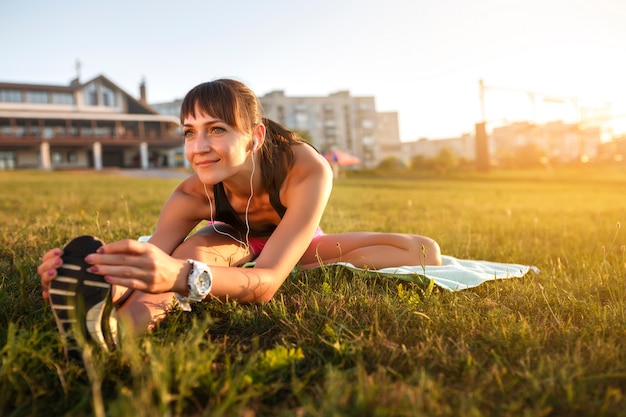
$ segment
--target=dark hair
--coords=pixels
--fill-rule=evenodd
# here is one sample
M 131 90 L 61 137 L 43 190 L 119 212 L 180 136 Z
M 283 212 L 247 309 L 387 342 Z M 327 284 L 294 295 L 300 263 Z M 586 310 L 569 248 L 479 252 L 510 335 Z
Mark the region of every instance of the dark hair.
M 265 141 L 259 149 L 262 180 L 267 191 L 271 193 L 278 193 L 288 170 L 294 164 L 294 156 L 291 145 L 303 142 L 295 133 L 278 123 L 262 116 L 263 110 L 260 102 L 254 93 L 244 84 L 238 81 L 230 79 L 220 79 L 200 84 L 189 91 L 183 100 L 180 115 L 181 125 L 188 116 L 196 117 L 196 109 L 223 121 L 242 132 L 251 133 L 255 126 L 260 123 L 264 124 L 266 128 Z

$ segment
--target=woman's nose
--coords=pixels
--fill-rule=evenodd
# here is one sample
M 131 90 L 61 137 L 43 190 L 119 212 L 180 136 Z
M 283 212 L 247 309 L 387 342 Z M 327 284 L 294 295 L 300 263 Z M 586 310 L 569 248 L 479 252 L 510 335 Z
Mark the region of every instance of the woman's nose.
M 205 133 L 199 133 L 194 143 L 194 152 L 197 153 L 204 153 L 209 151 L 210 149 L 210 145 L 208 137 Z

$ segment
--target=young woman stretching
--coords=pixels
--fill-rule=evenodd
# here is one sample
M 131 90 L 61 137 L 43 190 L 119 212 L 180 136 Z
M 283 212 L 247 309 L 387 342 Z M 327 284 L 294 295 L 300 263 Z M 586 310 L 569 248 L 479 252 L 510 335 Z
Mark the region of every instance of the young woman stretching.
M 195 172 L 178 186 L 164 205 L 154 232 L 148 243 L 128 239 L 104 245 L 88 237 L 79 238 L 64 248 L 52 249 L 45 254 L 38 269 L 42 282 L 44 297 L 49 298 L 61 333 L 69 332 L 70 323 L 78 323 L 86 339 L 112 349 L 108 317 L 113 305 L 117 305 L 117 314 L 131 333 L 143 332 L 165 315 L 176 297 L 183 308 L 210 296 L 262 303 L 271 299 L 296 265 L 306 269 L 338 261 L 350 262 L 358 267 L 374 269 L 405 265 L 440 265 L 440 249 L 433 239 L 416 235 L 366 232 L 335 234 L 325 234 L 318 228 L 334 182 L 330 165 L 318 152 L 280 124 L 263 117 L 260 103 L 252 91 L 242 83 L 226 78 L 198 85 L 185 96 L 181 110 L 185 155 Z M 190 237 L 190 232 L 203 220 L 209 223 Z M 240 268 L 249 261 L 255 261 L 254 268 Z

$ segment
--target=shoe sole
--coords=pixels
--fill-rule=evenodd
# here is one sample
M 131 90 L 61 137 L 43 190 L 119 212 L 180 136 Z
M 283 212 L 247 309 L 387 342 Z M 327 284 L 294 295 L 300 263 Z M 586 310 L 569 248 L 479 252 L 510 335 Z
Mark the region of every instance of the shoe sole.
M 50 304 L 56 323 L 65 345 L 67 353 L 71 356 L 77 356 L 80 347 L 86 343 L 98 346 L 109 353 L 116 347 L 117 329 L 115 317 L 111 314 L 113 309 L 111 298 L 111 285 L 105 281 L 103 276 L 87 272 L 88 264 L 83 260 L 87 255 L 95 252 L 102 245 L 101 241 L 91 236 L 80 236 L 67 244 L 63 250 L 62 260 L 63 264 L 58 270 L 58 276 L 50 284 L 49 293 Z

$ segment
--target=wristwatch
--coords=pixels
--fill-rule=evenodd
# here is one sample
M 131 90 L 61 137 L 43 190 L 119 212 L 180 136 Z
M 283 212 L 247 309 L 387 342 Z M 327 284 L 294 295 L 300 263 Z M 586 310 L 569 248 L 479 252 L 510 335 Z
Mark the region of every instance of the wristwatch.
M 177 293 L 175 295 L 181 307 L 184 311 L 191 311 L 190 302 L 198 302 L 203 300 L 210 293 L 213 279 L 210 267 L 204 263 L 190 259 L 186 261 L 192 266 L 188 276 L 187 286 L 188 286 L 188 296 L 182 296 Z

